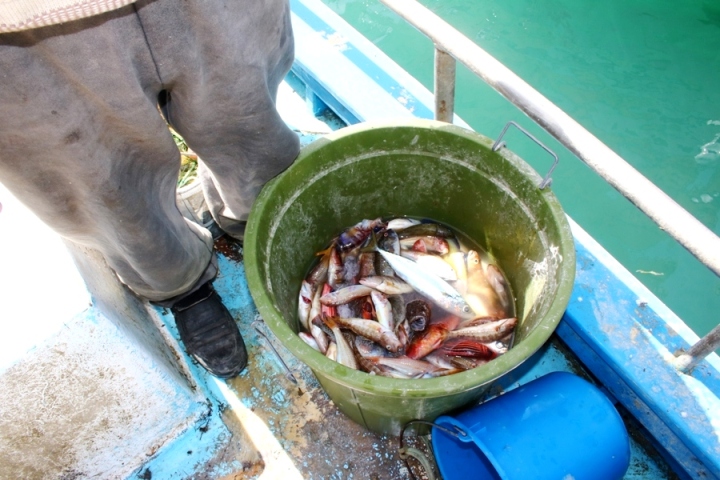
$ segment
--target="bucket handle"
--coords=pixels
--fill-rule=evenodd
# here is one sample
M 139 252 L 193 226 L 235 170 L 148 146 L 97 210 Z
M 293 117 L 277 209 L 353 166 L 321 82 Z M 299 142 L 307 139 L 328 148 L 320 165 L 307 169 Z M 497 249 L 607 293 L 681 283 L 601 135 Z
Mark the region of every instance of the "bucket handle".
M 398 451 L 398 455 L 405 464 L 409 475 L 414 480 L 416 478 L 411 469 L 407 461 L 408 457 L 413 457 L 421 464 L 425 472 L 425 475 L 428 480 L 435 480 L 438 478 L 436 470 L 430 460 L 421 450 L 406 446 L 404 443 L 404 435 L 407 428 L 414 423 L 419 423 L 435 427 L 443 431 L 447 434 L 463 440 L 469 435 L 463 429 L 456 425 L 453 425 L 454 431 L 445 426 L 432 422 L 419 419 L 413 419 L 404 424 L 399 435 L 399 441 L 400 447 Z
M 530 133 L 513 121 L 509 121 L 505 126 L 497 140 L 496 140 L 492 146 L 492 151 L 497 151 L 506 145 L 505 141 L 501 141 L 510 126 L 513 125 L 551 155 L 553 156 L 554 162 L 545 176 L 538 186 L 541 190 L 547 187 L 552 183 L 551 175 L 559 161 L 558 156 L 551 150 Z

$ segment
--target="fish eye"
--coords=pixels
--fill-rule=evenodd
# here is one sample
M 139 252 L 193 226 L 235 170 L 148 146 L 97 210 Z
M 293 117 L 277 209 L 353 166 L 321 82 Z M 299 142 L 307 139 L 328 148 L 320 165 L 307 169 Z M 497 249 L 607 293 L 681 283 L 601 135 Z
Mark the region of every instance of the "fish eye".
M 463 312 L 465 313 L 469 313 L 470 311 L 470 307 L 466 305 L 466 306 L 463 307 Z

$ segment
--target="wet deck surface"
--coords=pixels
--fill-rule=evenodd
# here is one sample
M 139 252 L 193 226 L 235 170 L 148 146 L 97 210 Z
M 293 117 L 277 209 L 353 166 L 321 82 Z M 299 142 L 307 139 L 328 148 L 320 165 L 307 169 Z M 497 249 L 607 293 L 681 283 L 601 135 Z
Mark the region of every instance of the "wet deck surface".
M 218 449 L 214 460 L 199 468 L 193 478 L 220 479 L 374 479 L 404 480 L 413 478 L 398 454 L 399 437 L 374 434 L 355 423 L 338 410 L 322 389 L 309 368 L 299 362 L 275 339 L 254 308 L 245 280 L 241 248 L 233 242 L 223 239 L 218 242 L 220 273 L 214 285 L 238 322 L 249 352 L 249 367 L 237 378 L 227 381 L 215 381 L 227 405 L 221 416 L 232 434 Z M 554 338 L 538 354 L 510 374 L 503 385 L 493 389 L 492 396 L 522 381 L 559 369 L 584 375 L 582 367 L 567 358 L 561 341 Z M 676 478 L 637 432 L 631 431 L 632 462 L 625 479 Z M 417 478 L 427 478 L 416 462 L 410 459 L 411 470 Z M 408 440 L 416 447 L 421 446 L 415 437 Z
M 325 393 L 308 367 L 296 360 L 274 337 L 255 310 L 247 290 L 240 246 L 223 238 L 215 246 L 220 252 L 220 274 L 214 285 L 237 320 L 249 353 L 248 367 L 241 375 L 226 382 L 217 382 L 229 406 L 223 413 L 223 419 L 234 436 L 220 451 L 215 460 L 206 466 L 206 478 L 218 478 L 216 471 L 234 466 L 233 472 L 219 477 L 225 479 L 276 478 L 331 479 L 410 479 L 405 465 L 398 455 L 398 438 L 371 433 L 342 414 Z M 424 478 L 418 469 L 418 478 Z

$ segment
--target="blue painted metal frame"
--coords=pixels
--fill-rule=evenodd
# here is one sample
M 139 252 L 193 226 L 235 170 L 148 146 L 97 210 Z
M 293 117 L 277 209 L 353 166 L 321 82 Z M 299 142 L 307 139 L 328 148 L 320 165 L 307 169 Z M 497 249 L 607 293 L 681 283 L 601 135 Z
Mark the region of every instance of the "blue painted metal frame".
M 720 380 L 716 356 L 709 357 L 690 375 L 681 374 L 672 366 L 675 350 L 688 347 L 694 336 L 662 303 L 591 238 L 575 224 L 572 229 L 576 239 L 577 267 L 575 287 L 565 315 L 556 332 L 583 363 L 605 386 L 650 432 L 660 448 L 692 478 L 720 478 L 720 445 L 718 437 L 720 429 Z

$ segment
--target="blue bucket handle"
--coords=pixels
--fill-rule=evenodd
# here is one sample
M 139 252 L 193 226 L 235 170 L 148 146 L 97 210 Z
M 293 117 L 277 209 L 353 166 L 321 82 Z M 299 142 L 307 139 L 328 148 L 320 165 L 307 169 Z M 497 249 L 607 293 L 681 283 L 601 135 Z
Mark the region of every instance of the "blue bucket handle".
M 491 464 L 501 478 L 506 478 L 507 476 L 503 467 L 497 461 L 492 454 L 490 450 L 486 448 L 484 441 L 471 429 L 464 424 L 453 417 L 449 416 L 440 416 L 434 421 L 437 423 L 437 427 L 448 425 L 452 426 L 455 429 L 463 432 L 464 436 L 455 436 L 461 441 L 467 443 L 474 443 L 482 452 L 485 457 Z M 449 430 L 446 426 L 442 431 L 446 432 Z

